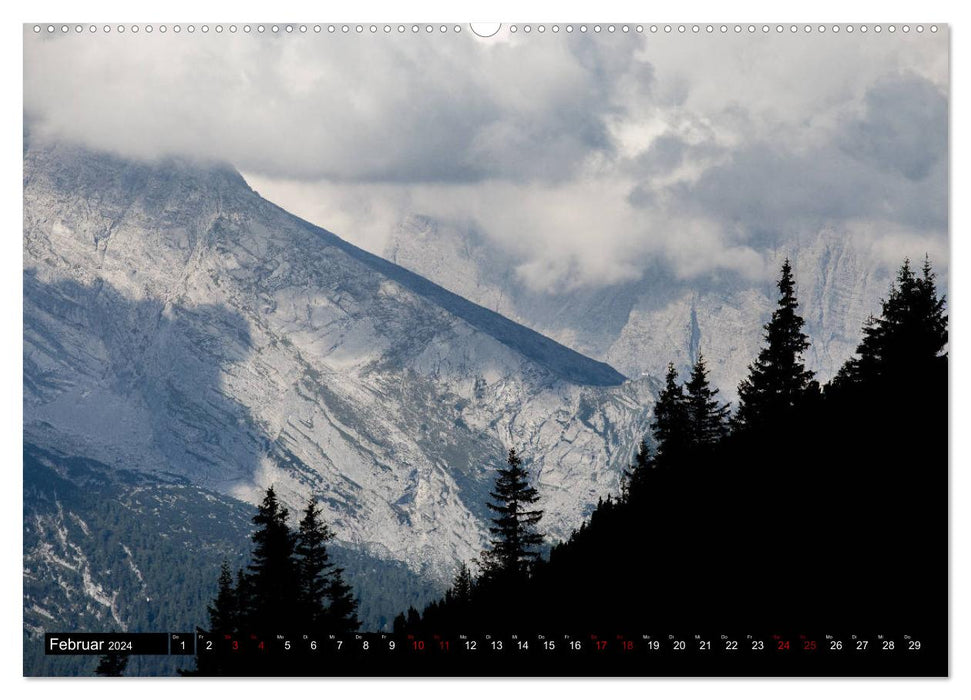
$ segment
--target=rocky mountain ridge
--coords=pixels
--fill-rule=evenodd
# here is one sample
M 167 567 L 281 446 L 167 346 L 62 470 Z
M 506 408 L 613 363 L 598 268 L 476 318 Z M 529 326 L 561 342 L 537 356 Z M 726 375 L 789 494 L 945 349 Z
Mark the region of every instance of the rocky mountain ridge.
M 120 467 L 174 473 L 197 484 L 253 503 L 270 483 L 295 507 L 311 493 L 320 498 L 342 544 L 379 558 L 402 562 L 440 582 L 451 576 L 458 561 L 471 559 L 482 549 L 492 475 L 510 446 L 521 450 L 537 479 L 550 537 L 565 538 L 602 495 L 615 491 L 634 445 L 647 430 L 655 385 L 649 377 L 628 381 L 612 367 L 590 359 L 301 220 L 259 197 L 231 167 L 176 161 L 137 163 L 68 146 L 34 144 L 26 141 L 24 159 L 24 436 L 33 444 Z

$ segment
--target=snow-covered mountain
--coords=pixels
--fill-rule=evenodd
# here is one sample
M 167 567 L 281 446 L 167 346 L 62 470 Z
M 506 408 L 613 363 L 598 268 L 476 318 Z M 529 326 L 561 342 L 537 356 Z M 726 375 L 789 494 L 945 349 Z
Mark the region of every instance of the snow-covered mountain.
M 861 327 L 869 315 L 878 312 L 901 259 L 889 264 L 844 233 L 829 228 L 789 239 L 785 244 L 762 251 L 770 275 L 760 282 L 729 275 L 702 280 L 678 280 L 660 264 L 648 269 L 637 282 L 551 292 L 535 292 L 515 273 L 518 263 L 475 227 L 454 225 L 414 214 L 397 225 L 380 254 L 461 295 L 539 331 L 591 357 L 610 363 L 628 376 L 662 376 L 669 361 L 685 371 L 701 350 L 706 357 L 712 380 L 726 399 L 735 399 L 737 386 L 760 349 L 761 329 L 777 303 L 774 281 L 785 257 L 792 258 L 801 310 L 812 344 L 805 358 L 822 382 L 831 379 L 859 342 Z M 942 281 L 946 276 L 946 260 L 934 262 Z
M 253 193 L 239 174 L 226 166 L 173 161 L 138 163 L 63 145 L 38 145 L 26 138 L 24 156 L 24 436 L 33 444 L 124 468 L 174 473 L 198 485 L 253 502 L 270 483 L 295 507 L 311 492 L 320 496 L 340 541 L 377 557 L 405 561 L 411 568 L 441 580 L 453 574 L 456 562 L 477 555 L 483 543 L 488 490 L 509 446 L 518 448 L 537 477 L 548 534 L 565 537 L 604 493 L 618 490 L 619 475 L 649 423 L 655 380 L 645 377 L 628 382 L 620 373 L 293 216 Z

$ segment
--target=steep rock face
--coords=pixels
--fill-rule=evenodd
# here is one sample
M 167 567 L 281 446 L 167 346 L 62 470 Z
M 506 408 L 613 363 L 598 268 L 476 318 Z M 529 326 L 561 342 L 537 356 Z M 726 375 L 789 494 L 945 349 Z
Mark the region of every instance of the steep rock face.
M 634 444 L 647 429 L 654 387 L 647 377 L 629 383 L 610 366 L 594 361 L 305 222 L 262 199 L 230 168 L 181 162 L 138 164 L 69 147 L 26 145 L 24 167 L 24 433 L 32 443 L 123 467 L 173 472 L 201 485 L 252 501 L 271 482 L 293 506 L 311 492 L 321 497 L 340 540 L 377 556 L 401 560 L 440 579 L 452 574 L 456 560 L 472 558 L 483 544 L 487 493 L 508 446 L 521 450 L 537 476 L 549 534 L 564 537 L 603 493 L 614 491 Z
M 421 216 L 413 216 L 400 223 L 381 254 L 451 290 L 533 328 L 589 356 L 606 361 L 629 376 L 662 376 L 668 361 L 685 370 L 701 352 L 705 353 L 713 382 L 727 399 L 735 399 L 737 386 L 759 351 L 762 329 L 775 307 L 777 292 L 771 279 L 755 282 L 728 275 L 693 281 L 676 280 L 659 265 L 649 268 L 637 282 L 548 293 L 532 291 L 515 273 L 516 262 L 474 228 L 458 228 Z M 812 345 L 805 359 L 823 382 L 829 380 L 856 348 L 863 323 L 870 314 L 877 313 L 896 270 L 854 244 L 846 233 L 827 229 L 790 240 L 785 246 L 763 252 L 767 269 L 777 274 L 785 257 L 792 258 L 801 310 Z
M 659 372 L 658 359 L 666 358 L 682 368 L 690 365 L 700 350 L 706 356 L 713 382 L 726 398 L 735 400 L 738 383 L 747 375 L 748 365 L 756 358 L 763 340 L 763 328 L 776 306 L 778 293 L 773 281 L 748 285 L 736 280 L 720 288 L 708 286 L 700 291 L 682 291 L 658 308 L 651 308 L 643 296 L 638 299 L 622 332 L 602 358 L 636 375 L 636 371 Z M 822 382 L 830 380 L 853 353 L 860 340 L 862 326 L 869 315 L 879 312 L 881 297 L 887 294 L 894 270 L 867 260 L 845 237 L 833 231 L 823 231 L 767 253 L 768 267 L 777 274 L 787 256 L 793 264 L 800 309 L 811 344 L 806 353 L 806 363 Z

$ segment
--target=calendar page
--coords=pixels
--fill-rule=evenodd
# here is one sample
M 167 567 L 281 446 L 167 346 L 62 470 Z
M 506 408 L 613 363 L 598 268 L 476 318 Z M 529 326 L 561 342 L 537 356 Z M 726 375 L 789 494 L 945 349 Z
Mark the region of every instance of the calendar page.
M 948 677 L 949 29 L 946 24 L 328 23 L 27 23 L 23 28 L 23 672 L 24 676 Z

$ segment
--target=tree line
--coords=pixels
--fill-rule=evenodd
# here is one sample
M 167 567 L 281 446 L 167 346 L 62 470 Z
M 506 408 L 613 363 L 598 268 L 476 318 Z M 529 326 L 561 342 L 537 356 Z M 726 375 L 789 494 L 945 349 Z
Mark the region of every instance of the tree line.
M 289 510 L 279 502 L 274 489 L 270 486 L 253 519 L 254 524 L 252 560 L 245 569 L 238 569 L 234 576 L 226 562 L 222 565 L 215 599 L 208 608 L 209 624 L 205 632 L 214 637 L 242 639 L 252 634 L 267 640 L 279 633 L 322 635 L 352 633 L 362 626 L 357 616 L 358 603 L 344 579 L 344 570 L 332 563 L 326 544 L 333 539 L 333 532 L 321 518 L 321 511 L 316 501 L 310 498 L 295 531 L 289 526 Z M 184 675 L 247 675 L 253 672 L 245 656 L 197 654 L 195 670 Z
M 412 608 L 395 619 L 395 631 L 424 633 L 620 631 L 739 624 L 752 628 L 790 625 L 873 626 L 902 624 L 938 632 L 946 625 L 947 316 L 927 259 L 917 273 L 905 259 L 877 316 L 867 319 L 856 353 L 824 387 L 804 363 L 810 344 L 800 315 L 792 266 L 786 259 L 777 283 L 778 304 L 764 327 L 761 348 L 738 389 L 738 406 L 733 414 L 709 382 L 705 358 L 700 352 L 683 383 L 670 363 L 656 402 L 650 435 L 644 438 L 623 478 L 620 494 L 604 499 L 568 541 L 553 546 L 548 559 L 539 558 L 542 538 L 536 529 L 542 512 L 531 508 L 538 497 L 513 450 L 497 481 L 490 545 L 478 561 L 462 564 L 445 596 L 420 613 Z
M 445 595 L 420 612 L 413 607 L 393 620 L 396 633 L 587 632 L 737 624 L 770 631 L 784 625 L 911 625 L 914 632 L 947 630 L 947 315 L 927 259 L 919 273 L 905 260 L 878 315 L 867 320 L 856 353 L 824 387 L 804 364 L 809 340 L 803 329 L 791 264 L 786 259 L 779 276 L 777 305 L 764 329 L 761 349 L 738 388 L 738 406 L 734 414 L 710 384 L 704 356 L 699 352 L 683 384 L 671 363 L 656 401 L 650 435 L 641 441 L 616 497 L 608 496 L 566 542 L 554 545 L 545 560 L 539 496 L 520 455 L 511 448 L 491 490 L 489 544 L 475 561 L 462 563 Z M 279 632 L 345 633 L 360 629 L 354 596 L 325 550 L 333 536 L 314 501 L 309 502 L 296 532 L 287 525 L 288 514 L 270 487 L 254 519 L 252 563 L 234 576 L 224 564 L 207 631 L 232 635 Z M 224 660 L 198 657 L 196 674 L 244 675 Z

